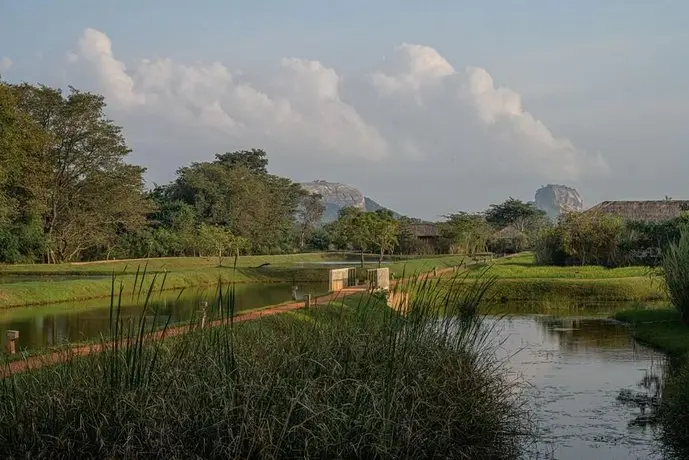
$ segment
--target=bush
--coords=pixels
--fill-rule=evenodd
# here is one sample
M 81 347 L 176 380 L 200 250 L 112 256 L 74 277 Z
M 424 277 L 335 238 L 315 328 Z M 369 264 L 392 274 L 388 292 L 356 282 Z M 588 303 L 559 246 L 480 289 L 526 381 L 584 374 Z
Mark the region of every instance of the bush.
M 488 285 L 479 283 L 468 289 L 465 283 L 441 296 L 431 285 L 409 286 L 412 310 L 405 316 L 388 308 L 378 296 L 349 297 L 344 305 L 301 311 L 238 324 L 232 322 L 147 345 L 141 340 L 126 340 L 121 348 L 111 347 L 97 356 L 72 360 L 66 364 L 0 382 L 0 457 L 101 458 L 334 458 L 519 458 L 525 443 L 531 440 L 531 428 L 513 387 L 491 353 L 480 347 L 486 332 L 475 312 Z M 232 292 L 217 301 L 232 313 Z M 144 331 L 146 314 L 142 314 L 139 331 Z M 438 320 L 438 308 L 447 315 Z
M 662 263 L 663 274 L 669 298 L 674 306 L 679 312 L 682 321 L 689 324 L 689 230 L 683 230 L 679 239 L 676 243 L 670 243 L 663 254 Z
M 535 262 L 539 265 L 552 265 L 561 266 L 566 264 L 567 258 L 567 254 L 564 249 L 561 229 L 556 227 L 543 230 L 536 238 L 534 245 Z

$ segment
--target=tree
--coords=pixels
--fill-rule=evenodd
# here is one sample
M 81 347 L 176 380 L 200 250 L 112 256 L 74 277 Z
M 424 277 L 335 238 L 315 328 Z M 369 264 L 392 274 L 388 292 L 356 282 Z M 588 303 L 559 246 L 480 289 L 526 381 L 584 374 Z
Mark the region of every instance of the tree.
M 195 163 L 178 171 L 178 176 L 174 183 L 170 184 L 167 194 L 168 199 L 181 201 L 193 207 L 199 220 L 208 224 L 226 226 L 233 234 L 246 238 L 252 242 L 252 249 L 258 253 L 279 252 L 294 242 L 289 239 L 293 235 L 294 219 L 300 200 L 307 193 L 299 185 L 288 179 L 268 174 L 265 169 L 264 158 L 265 152 L 256 150 L 248 152 L 236 152 L 216 155 L 216 161 Z
M 198 244 L 200 253 L 215 253 L 218 258 L 218 264 L 221 268 L 224 254 L 228 252 L 238 252 L 240 242 L 235 242 L 235 236 L 228 230 L 220 226 L 215 225 L 201 224 L 198 231 Z
M 304 250 L 306 240 L 311 234 L 313 230 L 320 221 L 325 210 L 325 205 L 320 194 L 308 194 L 302 198 L 297 212 L 297 216 L 299 236 L 299 244 L 300 250 Z
M 486 221 L 484 216 L 480 214 L 474 214 L 463 212 L 450 214 L 445 216 L 446 220 L 440 224 L 440 232 L 442 236 L 449 244 L 449 252 L 454 253 L 464 253 L 472 255 L 477 252 L 484 251 L 488 241 L 493 232 L 492 226 Z
M 84 250 L 97 246 L 110 246 L 119 232 L 136 230 L 146 223 L 145 217 L 151 207 L 143 193 L 143 168 L 126 164 L 123 159 L 130 153 L 119 127 L 104 116 L 105 102 L 102 96 L 70 88 L 69 94 L 64 96 L 60 89 L 22 84 L 11 86 L 20 110 L 26 114 L 42 129 L 50 135 L 50 141 L 44 146 L 42 156 L 48 169 L 49 180 L 46 188 L 43 224 L 48 246 L 48 262 L 61 262 L 76 259 Z
M 371 223 L 372 227 L 371 232 L 372 243 L 378 247 L 379 251 L 379 268 L 382 263 L 385 251 L 391 253 L 398 241 L 399 222 L 395 220 L 392 214 L 389 210 L 379 210 L 374 213 L 369 213 L 373 216 Z
M 18 108 L 18 100 L 11 86 L 0 80 L 0 241 L 0 261 L 9 262 L 27 261 L 33 262 L 44 253 L 45 249 L 41 220 L 45 204 L 45 191 L 49 180 L 47 164 L 44 157 L 45 149 L 50 140 L 49 134 Z
M 333 232 L 334 238 L 340 247 L 350 245 L 359 250 L 361 266 L 363 267 L 365 262 L 364 258 L 364 254 L 372 243 L 372 236 L 374 219 L 371 214 L 355 207 L 345 207 L 339 210 L 338 218 L 333 227 Z
M 618 250 L 624 227 L 622 220 L 614 215 L 604 213 L 584 212 L 570 212 L 560 216 L 559 228 L 562 234 L 562 242 L 564 251 L 569 255 L 574 258 L 582 265 L 590 264 L 611 265 L 616 265 L 619 257 Z
M 501 229 L 511 225 L 519 231 L 523 233 L 527 233 L 546 218 L 546 213 L 538 208 L 532 203 L 525 203 L 520 200 L 511 197 L 500 204 L 492 204 L 485 214 L 485 220 L 497 229 Z

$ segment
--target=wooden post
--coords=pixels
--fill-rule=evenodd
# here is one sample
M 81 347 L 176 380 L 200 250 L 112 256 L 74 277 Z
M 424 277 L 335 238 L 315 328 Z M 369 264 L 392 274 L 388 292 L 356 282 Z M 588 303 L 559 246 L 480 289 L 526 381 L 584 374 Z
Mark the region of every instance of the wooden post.
M 434 277 L 437 277 L 438 275 L 438 271 L 437 267 L 434 267 L 433 270 Z
M 16 353 L 16 343 L 19 337 L 19 330 L 7 330 L 7 339 L 6 350 L 8 354 L 12 355 Z
M 305 308 L 309 308 L 311 305 L 311 294 L 307 294 L 303 296 L 304 302 L 304 306 Z

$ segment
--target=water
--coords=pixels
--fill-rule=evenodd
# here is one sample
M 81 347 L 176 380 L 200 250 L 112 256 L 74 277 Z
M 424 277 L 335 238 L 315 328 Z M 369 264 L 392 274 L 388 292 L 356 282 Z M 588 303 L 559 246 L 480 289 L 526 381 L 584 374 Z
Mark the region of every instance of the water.
M 20 350 L 33 350 L 68 343 L 98 339 L 100 335 L 109 333 L 110 315 L 110 299 L 100 299 L 90 301 L 11 309 L 0 312 L 0 331 L 3 335 L 0 339 L 4 344 L 5 336 L 4 331 L 10 329 L 18 330 L 20 334 L 18 345 Z M 153 307 L 157 306 L 159 315 L 156 319 L 159 326 L 163 326 L 169 317 L 170 324 L 185 322 L 189 320 L 201 301 L 207 301 L 210 309 L 216 302 L 217 287 L 186 290 L 179 298 L 180 292 L 165 292 L 155 296 L 147 313 L 147 324 L 151 324 L 154 318 Z M 292 299 L 292 284 L 248 284 L 236 286 L 236 312 L 281 303 Z M 145 294 L 139 303 L 127 293 L 122 300 L 121 318 L 139 318 Z M 298 296 L 307 294 L 318 295 L 328 291 L 327 283 L 310 283 L 299 285 Z
M 561 460 L 632 459 L 648 459 L 661 458 L 654 440 L 654 428 L 632 427 L 628 424 L 641 413 L 639 408 L 622 405 L 616 399 L 621 389 L 644 392 L 638 383 L 649 373 L 662 375 L 663 355 L 635 343 L 625 325 L 604 319 L 534 315 L 490 320 L 500 344 L 496 351 L 499 358 L 508 358 L 508 368 L 525 386 L 526 396 L 540 426 L 538 451 L 553 452 L 552 458 Z

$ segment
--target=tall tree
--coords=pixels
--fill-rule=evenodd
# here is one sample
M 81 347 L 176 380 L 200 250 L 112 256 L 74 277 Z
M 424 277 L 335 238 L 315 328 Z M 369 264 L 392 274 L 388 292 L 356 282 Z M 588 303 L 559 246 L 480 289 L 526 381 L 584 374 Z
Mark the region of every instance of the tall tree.
M 49 135 L 28 116 L 18 108 L 18 101 L 11 86 L 0 80 L 0 261 L 15 262 L 22 260 L 33 261 L 44 252 L 45 247 L 41 225 L 42 212 L 45 205 L 45 192 L 49 178 L 44 153 L 50 139 Z
M 359 250 L 361 267 L 363 267 L 365 262 L 364 255 L 371 245 L 373 240 L 372 236 L 374 219 L 371 213 L 367 213 L 360 209 L 355 207 L 343 207 L 338 214 L 338 218 L 333 227 L 333 232 L 335 239 L 340 245 L 350 245 Z
M 492 204 L 485 213 L 485 220 L 497 229 L 501 229 L 511 225 L 521 232 L 526 233 L 546 217 L 546 213 L 536 207 L 534 203 L 527 203 L 511 197 L 502 203 L 498 204 Z
M 440 231 L 443 237 L 449 244 L 450 248 L 449 252 L 473 254 L 477 252 L 485 250 L 488 241 L 494 230 L 481 214 L 474 214 L 463 212 L 459 212 L 445 216 L 446 221 L 440 224 Z
M 50 179 L 47 191 L 44 227 L 49 246 L 49 262 L 59 262 L 73 260 L 83 251 L 94 246 L 111 244 L 113 236 L 121 229 L 130 231 L 143 225 L 150 206 L 143 193 L 143 168 L 126 164 L 124 160 L 130 151 L 126 144 L 120 127 L 105 117 L 104 110 L 106 105 L 103 96 L 79 91 L 72 87 L 66 97 L 60 90 L 47 87 L 22 84 L 13 87 L 20 109 L 31 117 L 40 127 L 51 135 L 51 141 L 45 148 L 44 157 L 50 170 Z
M 306 240 L 310 236 L 314 229 L 319 223 L 325 210 L 325 205 L 320 194 L 308 194 L 302 198 L 297 212 L 297 216 L 299 237 L 299 246 L 300 250 L 304 250 Z
M 391 253 L 398 241 L 399 222 L 395 220 L 392 213 L 388 210 L 377 210 L 373 215 L 371 236 L 373 244 L 377 246 L 379 250 L 379 267 L 382 263 L 385 252 Z
M 300 200 L 306 193 L 299 185 L 288 179 L 268 174 L 265 169 L 264 157 L 265 152 L 259 150 L 229 153 L 216 155 L 216 161 L 196 163 L 179 170 L 177 180 L 170 185 L 169 199 L 179 200 L 193 206 L 200 220 L 210 224 L 225 226 L 234 234 L 248 239 L 252 242 L 254 251 L 259 253 L 278 252 L 290 244 L 289 237 L 293 235 L 294 217 Z

